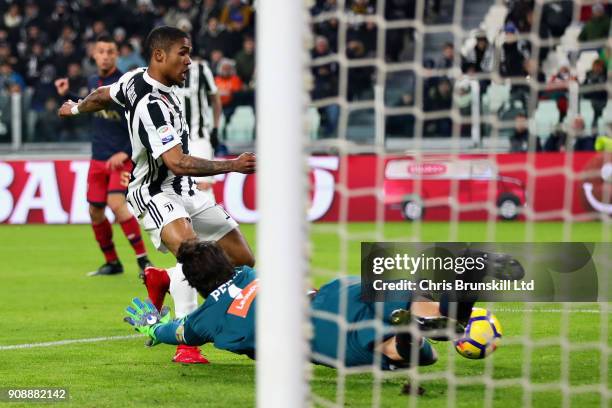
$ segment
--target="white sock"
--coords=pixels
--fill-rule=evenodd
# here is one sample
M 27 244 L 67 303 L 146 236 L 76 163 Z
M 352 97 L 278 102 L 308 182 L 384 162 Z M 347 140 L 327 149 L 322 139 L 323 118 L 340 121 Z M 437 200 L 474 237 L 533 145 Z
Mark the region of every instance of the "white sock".
M 195 310 L 198 306 L 198 298 L 197 291 L 189 285 L 184 276 L 182 269 L 182 264 L 178 263 L 175 267 L 167 269 L 170 279 L 170 286 L 169 291 L 174 301 L 175 309 L 175 317 L 179 319 L 184 317 Z

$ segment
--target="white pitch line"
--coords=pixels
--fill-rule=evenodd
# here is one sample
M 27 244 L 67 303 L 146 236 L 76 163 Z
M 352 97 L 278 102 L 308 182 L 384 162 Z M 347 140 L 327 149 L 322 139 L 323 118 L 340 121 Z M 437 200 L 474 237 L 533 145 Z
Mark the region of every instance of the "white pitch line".
M 493 312 L 501 312 L 520 313 L 525 312 L 548 313 L 561 313 L 565 312 L 572 313 L 583 313 L 598 314 L 603 313 L 598 309 L 566 309 L 568 310 L 560 309 L 507 309 L 501 308 L 503 309 L 492 309 Z
M 90 343 L 109 341 L 126 340 L 144 336 L 137 334 L 132 335 L 104 337 L 79 339 L 65 340 L 51 342 L 35 343 L 23 344 L 0 346 L 0 351 L 22 349 L 60 346 L 73 344 Z M 548 313 L 563 313 L 565 309 L 518 309 L 502 308 L 500 309 L 492 309 L 493 312 L 523 313 L 525 312 Z M 577 313 L 600 314 L 602 310 L 596 309 L 567 309 L 567 313 Z
M 131 339 L 144 336 L 137 334 L 131 335 L 90 338 L 65 340 L 50 342 L 35 343 L 0 346 L 0 351 L 8 350 L 23 349 L 46 347 L 50 347 L 84 343 L 91 343 L 109 341 L 124 340 Z

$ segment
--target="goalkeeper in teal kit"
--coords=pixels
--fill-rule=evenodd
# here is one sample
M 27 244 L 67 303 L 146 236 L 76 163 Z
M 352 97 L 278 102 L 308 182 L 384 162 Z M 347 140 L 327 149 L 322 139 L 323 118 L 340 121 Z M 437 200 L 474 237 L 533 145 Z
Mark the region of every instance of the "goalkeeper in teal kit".
M 183 264 L 183 271 L 186 279 L 206 300 L 200 307 L 183 319 L 171 320 L 165 306 L 159 313 L 149 300 L 143 302 L 136 298 L 127 309 L 128 316 L 124 320 L 134 326 L 136 330 L 149 336 L 149 345 L 155 345 L 159 343 L 197 345 L 212 343 L 217 348 L 255 358 L 255 335 L 256 297 L 259 283 L 255 270 L 247 266 L 233 268 L 225 254 L 216 243 L 192 240 L 182 243 L 176 259 Z M 384 302 L 382 314 L 383 330 L 377 334 L 373 325 L 347 330 L 345 338 L 345 355 L 340 364 L 348 367 L 372 365 L 376 351 L 381 353 L 381 369 L 392 369 L 410 366 L 410 361 L 416 357 L 415 364 L 426 365 L 436 363 L 436 353 L 427 340 L 397 329 L 410 322 L 411 315 L 425 336 L 441 340 L 448 340 L 446 328 L 450 321 L 448 302 L 434 302 L 424 299 L 416 302 Z M 358 277 L 332 280 L 312 296 L 310 305 L 314 315 L 311 319 L 314 331 L 311 341 L 313 362 L 333 366 L 341 360 L 337 354 L 339 338 L 342 334 L 336 321 L 316 317 L 316 311 L 323 311 L 338 316 L 340 312 L 340 298 L 346 292 L 347 304 L 345 315 L 348 324 L 376 320 L 376 303 L 366 303 L 361 300 L 361 283 Z M 458 302 L 456 308 L 457 321 L 454 325 L 458 333 L 463 333 L 462 321 L 468 320 L 474 302 Z M 427 335 L 428 331 L 436 336 Z

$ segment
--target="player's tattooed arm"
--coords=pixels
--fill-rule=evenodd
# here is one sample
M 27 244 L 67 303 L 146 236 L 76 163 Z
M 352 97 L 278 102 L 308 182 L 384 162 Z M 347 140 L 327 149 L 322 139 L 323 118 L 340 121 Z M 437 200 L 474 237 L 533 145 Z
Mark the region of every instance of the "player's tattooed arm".
M 178 145 L 162 154 L 162 158 L 167 167 L 176 175 L 183 176 L 196 176 L 201 177 L 206 176 L 210 176 L 232 172 L 237 172 L 247 174 L 254 173 L 256 169 L 256 158 L 254 153 L 247 152 L 234 159 L 214 161 L 188 155 L 183 153 L 180 145 Z
M 79 114 L 80 113 L 87 113 L 99 111 L 104 109 L 112 103 L 112 99 L 110 95 L 110 86 L 102 86 L 93 91 L 82 100 L 78 102 L 71 101 L 71 100 L 64 102 L 58 111 L 58 115 L 61 117 L 67 117 Z

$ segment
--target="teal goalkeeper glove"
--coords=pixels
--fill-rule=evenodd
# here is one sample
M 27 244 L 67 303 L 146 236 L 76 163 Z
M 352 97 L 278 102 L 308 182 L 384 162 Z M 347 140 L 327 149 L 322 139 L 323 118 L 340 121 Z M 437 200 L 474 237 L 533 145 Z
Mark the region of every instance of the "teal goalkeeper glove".
M 171 320 L 168 307 L 164 306 L 160 313 L 148 298 L 144 303 L 139 298 L 134 298 L 132 301 L 132 305 L 127 307 L 126 311 L 128 315 L 124 319 L 124 321 L 133 326 L 135 330 L 146 335 L 150 338 L 145 345 L 152 346 L 160 344 L 155 335 L 156 328 L 163 324 L 167 323 Z

